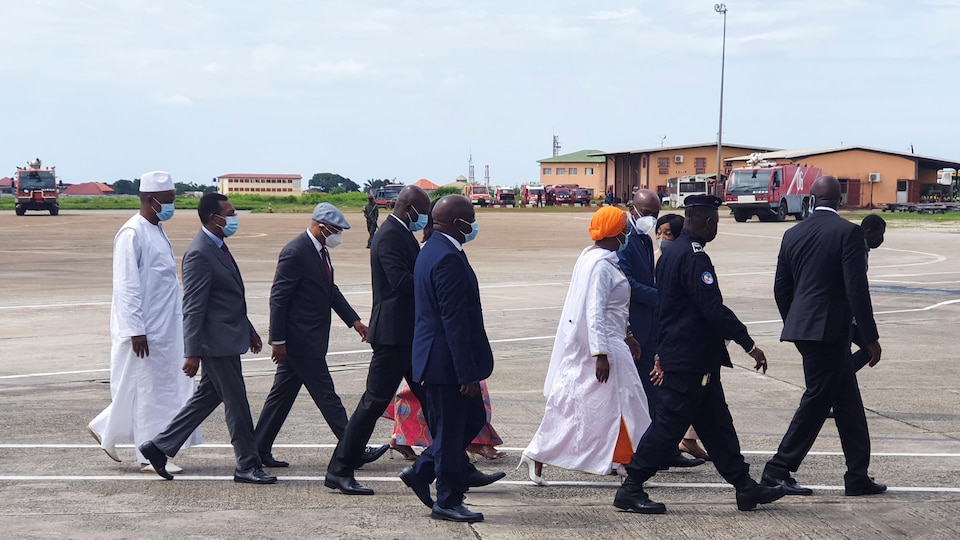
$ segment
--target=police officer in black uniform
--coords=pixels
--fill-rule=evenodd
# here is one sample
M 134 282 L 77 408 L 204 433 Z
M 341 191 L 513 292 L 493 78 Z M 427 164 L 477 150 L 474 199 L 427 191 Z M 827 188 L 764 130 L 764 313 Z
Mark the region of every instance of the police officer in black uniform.
M 660 386 L 660 396 L 653 414 L 653 420 L 626 469 L 628 476 L 616 494 L 614 506 L 620 509 L 647 514 L 666 513 L 665 504 L 651 501 L 642 488 L 643 483 L 656 474 L 661 463 L 673 453 L 688 427 L 693 425 L 710 454 L 719 473 L 736 488 L 737 508 L 745 511 L 781 498 L 785 494 L 781 486 L 773 487 L 761 486 L 749 476 L 749 466 L 744 460 L 720 381 L 720 366 L 732 367 L 724 339 L 732 339 L 756 361 L 755 369 L 767 371 L 766 359 L 735 314 L 724 305 L 712 263 L 703 246 L 716 237 L 720 199 L 714 196 L 694 195 L 684 199 L 686 219 L 682 234 L 662 255 L 657 266 L 660 323 L 659 354 L 662 371 L 654 371 L 655 384 Z

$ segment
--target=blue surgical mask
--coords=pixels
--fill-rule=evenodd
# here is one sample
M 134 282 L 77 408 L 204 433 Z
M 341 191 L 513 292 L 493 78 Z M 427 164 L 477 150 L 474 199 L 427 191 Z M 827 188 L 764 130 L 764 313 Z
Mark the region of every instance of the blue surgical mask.
M 238 216 L 221 216 L 226 221 L 225 225 L 221 226 L 222 231 L 225 237 L 231 236 L 237 232 L 239 224 L 238 221 Z
M 414 209 L 414 213 L 416 213 L 418 217 L 414 222 L 412 219 L 409 225 L 409 229 L 413 232 L 419 231 L 424 229 L 428 222 L 428 215 L 419 213 Z
M 153 197 L 154 202 L 157 202 L 161 207 L 160 211 L 156 213 L 158 220 L 162 221 L 166 221 L 172 218 L 175 212 L 175 203 L 160 203 Z
M 624 242 L 620 243 L 618 248 L 618 252 L 623 252 L 626 248 L 628 244 L 629 240 L 629 235 L 624 235 Z M 618 243 L 619 241 L 619 236 L 618 238 Z
M 464 244 L 465 243 L 469 242 L 475 239 L 479 231 L 479 223 L 475 220 L 472 222 L 467 222 L 462 219 L 458 220 L 467 223 L 471 226 L 471 231 L 465 234 Z

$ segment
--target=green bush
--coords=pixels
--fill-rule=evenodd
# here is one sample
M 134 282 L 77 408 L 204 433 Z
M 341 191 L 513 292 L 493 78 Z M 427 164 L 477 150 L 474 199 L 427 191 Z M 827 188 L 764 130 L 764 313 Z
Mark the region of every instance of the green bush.
M 453 186 L 447 186 L 445 187 L 441 187 L 434 190 L 430 193 L 430 199 L 435 200 L 439 198 L 447 195 L 456 194 L 460 194 L 463 192 L 460 188 Z

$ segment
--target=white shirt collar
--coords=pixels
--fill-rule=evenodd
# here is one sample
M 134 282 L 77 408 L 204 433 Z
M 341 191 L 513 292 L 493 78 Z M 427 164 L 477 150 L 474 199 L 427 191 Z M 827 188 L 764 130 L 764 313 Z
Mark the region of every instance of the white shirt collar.
M 207 236 L 211 238 L 218 248 L 222 248 L 224 241 L 217 236 L 211 232 L 204 226 L 202 226 L 202 230 Z
M 838 211 L 837 210 L 830 207 L 822 206 L 818 206 L 814 208 L 814 211 L 825 210 L 831 212 L 838 215 Z
M 454 246 L 457 250 L 462 252 L 463 250 L 462 244 L 459 241 L 447 234 L 439 231 L 435 231 L 435 233 L 437 233 L 441 234 L 449 240 Z
M 390 216 L 391 217 L 395 219 L 405 228 L 409 230 L 409 226 L 401 219 L 395 215 L 391 213 Z
M 306 230 L 307 235 L 319 253 L 324 249 L 323 243 L 322 245 L 317 238 L 311 233 L 308 226 Z

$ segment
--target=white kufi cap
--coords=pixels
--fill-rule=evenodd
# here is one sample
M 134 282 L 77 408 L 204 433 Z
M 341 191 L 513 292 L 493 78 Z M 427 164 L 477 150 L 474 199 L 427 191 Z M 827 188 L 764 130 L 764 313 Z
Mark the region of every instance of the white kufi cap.
M 153 171 L 142 174 L 140 178 L 140 184 L 139 191 L 142 193 L 151 193 L 169 191 L 175 190 L 175 186 L 171 176 L 168 172 L 162 171 Z

